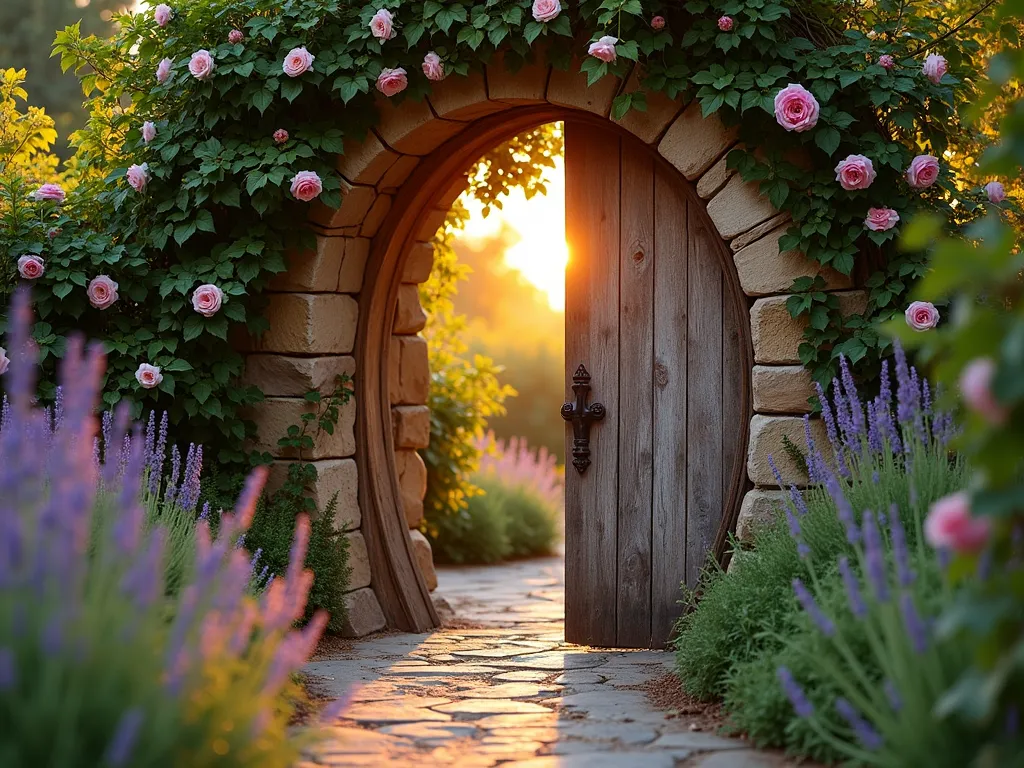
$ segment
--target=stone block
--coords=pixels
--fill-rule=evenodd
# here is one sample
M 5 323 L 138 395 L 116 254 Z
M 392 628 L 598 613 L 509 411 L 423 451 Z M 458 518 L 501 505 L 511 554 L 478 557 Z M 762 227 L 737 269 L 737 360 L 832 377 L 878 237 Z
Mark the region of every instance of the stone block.
M 253 354 L 246 357 L 243 384 L 256 386 L 267 396 L 302 397 L 313 389 L 327 394 L 333 390 L 337 376 L 344 375 L 353 376 L 355 369 L 354 357 L 346 356 L 334 356 L 310 358 L 268 354 Z
M 486 81 L 481 71 L 473 71 L 466 76 L 450 75 L 440 82 L 432 83 L 428 99 L 438 117 L 454 120 L 470 121 L 508 108 L 508 105 L 488 100 Z
M 386 625 L 386 621 L 375 594 L 370 588 L 366 587 L 347 593 L 344 597 L 346 612 L 342 633 L 344 637 L 361 637 L 383 629 Z
M 410 248 L 403 268 L 401 280 L 404 283 L 419 284 L 427 281 L 432 271 L 434 260 L 434 250 L 432 242 L 416 242 Z
M 696 185 L 696 190 L 699 196 L 703 199 L 708 199 L 718 192 L 735 172 L 727 167 L 727 156 L 723 155 L 712 167 L 701 176 Z
M 397 406 L 392 408 L 392 417 L 394 433 L 394 445 L 399 448 L 425 449 L 429 446 L 430 436 L 430 423 L 429 410 L 425 405 L 417 406 Z
M 547 86 L 551 67 L 545 63 L 546 57 L 542 51 L 536 49 L 533 53 L 534 63 L 526 63 L 513 73 L 507 68 L 504 53 L 496 53 L 486 65 L 486 79 L 489 99 L 516 105 L 527 104 L 545 103 Z
M 348 542 L 348 564 L 350 568 L 349 585 L 349 590 L 355 590 L 370 586 L 371 576 L 369 558 L 365 539 L 358 530 L 345 535 Z
M 391 208 L 392 200 L 392 196 L 387 194 L 378 194 L 378 195 L 373 205 L 364 218 L 360 228 L 360 236 L 367 238 L 371 238 L 375 236 L 379 230 Z
M 695 180 L 711 167 L 714 163 L 735 141 L 737 132 L 735 128 L 726 128 L 715 114 L 706 118 L 702 116 L 699 103 L 695 102 L 689 105 L 674 121 L 665 133 L 658 146 L 658 151 L 689 180 Z
M 429 591 L 433 591 L 437 588 L 438 582 L 433 562 L 431 545 L 424 535 L 419 530 L 413 529 L 409 532 L 414 558 Z
M 360 226 L 367 213 L 374 204 L 377 194 L 375 187 L 360 185 L 354 185 L 343 195 L 340 207 L 336 210 L 331 209 L 316 201 L 311 206 L 310 217 L 314 222 L 327 229 L 337 229 Z
M 344 142 L 343 153 L 337 157 L 336 166 L 340 174 L 352 184 L 376 185 L 384 175 L 399 159 L 399 155 L 385 148 L 377 136 L 370 132 L 361 143 L 349 138 Z
M 780 213 L 737 237 L 729 243 L 730 248 L 734 253 L 739 251 L 790 220 L 790 213 Z
M 427 345 L 426 340 L 418 336 L 393 336 L 390 354 L 390 395 L 392 404 L 404 404 L 419 405 L 427 402 L 430 380 Z
M 426 324 L 427 316 L 419 300 L 418 286 L 411 284 L 402 284 L 399 289 L 393 330 L 395 334 L 415 334 L 422 330 Z
M 765 196 L 760 195 L 756 182 L 745 182 L 738 174 L 731 177 L 724 187 L 707 205 L 707 212 L 722 238 L 728 240 L 775 216 L 778 212 Z
M 420 163 L 420 158 L 416 156 L 406 155 L 402 155 L 396 163 L 386 172 L 377 185 L 378 190 L 393 193 L 397 192 L 398 188 L 404 183 Z
M 253 420 L 256 424 L 258 434 L 252 445 L 253 450 L 268 453 L 277 458 L 298 458 L 295 449 L 278 447 L 278 440 L 287 435 L 288 427 L 302 424 L 301 415 L 313 409 L 314 405 L 301 398 L 269 397 L 263 401 L 249 406 L 244 411 L 245 417 Z M 342 458 L 354 455 L 355 451 L 354 425 L 355 421 L 355 405 L 353 400 L 341 408 L 340 418 L 333 435 L 323 432 L 314 436 L 314 449 L 304 452 L 303 458 L 311 461 L 328 458 Z
M 317 478 L 306 491 L 317 507 L 318 512 L 324 512 L 332 499 L 337 498 L 337 504 L 334 515 L 334 525 L 337 530 L 344 531 L 357 529 L 361 523 L 361 514 L 358 502 L 358 476 L 356 464 L 353 459 L 329 459 L 311 462 L 317 470 Z M 290 466 L 297 462 L 291 460 L 275 460 L 271 465 L 267 485 L 268 491 L 278 490 L 284 483 Z
M 803 253 L 794 250 L 779 252 L 779 241 L 789 227 L 782 226 L 735 253 L 734 259 L 742 289 L 749 297 L 783 293 L 791 289 L 794 280 L 800 277 L 821 274 L 825 281 L 827 291 L 852 287 L 851 278 L 829 268 L 823 268 L 807 259 Z
M 758 487 L 779 487 L 767 461 L 771 457 L 787 485 L 805 486 L 808 482 L 806 469 L 796 464 L 784 448 L 784 437 L 788 438 L 802 453 L 807 453 L 803 418 L 792 416 L 774 416 L 755 414 L 751 422 L 747 467 L 750 480 Z M 818 418 L 810 421 L 812 438 L 819 450 L 825 450 L 828 444 L 825 426 Z
M 346 241 L 345 250 L 340 270 L 337 290 L 342 293 L 357 293 L 361 291 L 365 268 L 368 258 L 371 241 L 367 238 L 355 237 L 348 237 Z
M 273 291 L 332 292 L 336 290 L 345 246 L 345 238 L 317 235 L 315 248 L 289 253 L 286 261 L 287 267 L 286 271 L 274 276 L 269 283 L 269 289 Z
M 737 520 L 736 531 L 737 539 L 743 543 L 752 543 L 757 531 L 771 524 L 782 512 L 785 501 L 789 496 L 789 491 L 753 489 L 747 492 L 743 499 Z
M 465 128 L 463 123 L 435 117 L 428 100 L 416 101 L 405 99 L 399 106 L 386 99 L 378 99 L 380 119 L 375 131 L 386 146 L 401 154 L 425 156 Z
M 253 351 L 303 355 L 325 355 L 350 353 L 353 349 L 358 316 L 358 304 L 352 297 L 338 294 L 270 293 L 266 316 L 270 327 L 262 336 L 254 340 Z
M 652 144 L 657 141 L 680 112 L 683 106 L 681 102 L 669 99 L 658 91 L 646 91 L 647 110 L 641 111 L 632 109 L 621 118 L 613 121 L 645 143 Z M 640 88 L 635 67 L 626 79 L 624 92 L 632 92 Z
M 756 299 L 750 311 L 751 333 L 755 364 L 786 365 L 800 363 L 798 351 L 807 322 L 806 316 L 796 319 L 790 317 L 786 304 L 788 296 L 773 296 Z M 842 313 L 846 316 L 864 311 L 867 301 L 866 292 L 857 291 L 836 292 Z
M 810 371 L 801 365 L 777 366 L 754 365 L 752 375 L 752 387 L 755 413 L 783 413 L 796 414 L 809 413 L 811 409 L 808 399 L 815 394 Z
M 581 60 L 574 58 L 570 63 L 568 71 L 552 68 L 546 94 L 547 101 L 552 104 L 563 106 L 607 117 L 611 110 L 612 102 L 621 84 L 621 79 L 607 75 L 592 86 L 587 86 L 587 75 L 580 71 Z
M 395 451 L 395 457 L 404 515 L 409 528 L 417 527 L 423 519 L 424 509 L 423 501 L 427 488 L 427 470 L 424 462 L 417 450 L 404 450 L 400 449 Z

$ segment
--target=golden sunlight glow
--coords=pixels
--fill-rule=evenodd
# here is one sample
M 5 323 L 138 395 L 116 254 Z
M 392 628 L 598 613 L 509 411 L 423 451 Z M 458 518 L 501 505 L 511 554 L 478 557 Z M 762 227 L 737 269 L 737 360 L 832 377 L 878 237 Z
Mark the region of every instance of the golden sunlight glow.
M 481 205 L 475 200 L 464 200 L 470 216 L 460 237 L 470 240 L 477 240 L 497 235 L 505 223 L 518 240 L 505 250 L 504 260 L 509 267 L 519 270 L 528 281 L 545 293 L 551 309 L 562 312 L 565 306 L 565 270 L 569 255 L 565 233 L 565 186 L 564 165 L 561 158 L 555 158 L 556 167 L 546 173 L 547 195 L 536 195 L 528 201 L 521 189 L 516 189 L 503 200 L 503 209 L 492 209 L 488 217 L 483 218 Z

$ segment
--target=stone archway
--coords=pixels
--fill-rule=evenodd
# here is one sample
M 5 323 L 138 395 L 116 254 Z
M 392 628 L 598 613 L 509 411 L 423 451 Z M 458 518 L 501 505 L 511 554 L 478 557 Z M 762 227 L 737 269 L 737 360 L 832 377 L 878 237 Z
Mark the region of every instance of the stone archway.
M 425 545 L 407 532 L 421 519 L 426 473 L 416 452 L 429 438 L 427 347 L 417 335 L 426 319 L 418 302 L 417 284 L 428 277 L 432 257 L 427 244 L 462 188 L 461 172 L 500 141 L 536 125 L 570 116 L 614 124 L 646 143 L 694 187 L 735 266 L 735 276 L 749 303 L 752 366 L 749 378 L 753 411 L 748 430 L 746 493 L 741 508 L 725 511 L 742 535 L 777 497 L 766 456 L 780 453 L 783 435 L 801 446 L 812 381 L 796 355 L 804 325 L 790 318 L 784 304 L 793 278 L 819 271 L 799 253 L 779 253 L 778 241 L 787 223 L 755 189 L 726 168 L 725 157 L 736 138 L 716 117 L 702 118 L 697 104 L 685 105 L 649 93 L 647 110 L 611 120 L 611 102 L 620 89 L 636 88 L 635 77 L 624 82 L 607 78 L 588 90 L 584 75 L 535 64 L 509 74 L 498 55 L 481 73 L 445 79 L 423 103 L 381 101 L 381 123 L 360 144 L 347 144 L 337 167 L 352 188 L 338 212 L 319 207 L 312 213 L 318 248 L 293 256 L 288 271 L 273 283 L 268 313 L 271 329 L 251 347 L 246 374 L 269 395 L 255 413 L 262 439 L 258 449 L 279 453 L 272 440 L 307 407 L 300 396 L 342 372 L 355 373 L 356 395 L 335 434 L 320 440 L 309 458 L 317 463 L 321 476 L 314 493 L 321 502 L 339 493 L 339 520 L 350 528 L 353 576 L 348 600 L 352 635 L 389 626 L 421 632 L 438 623 L 417 559 Z M 827 270 L 822 275 L 852 311 L 863 307 L 864 298 L 845 277 Z M 787 482 L 806 483 L 798 467 L 784 458 L 777 462 Z M 282 454 L 279 473 L 290 458 Z

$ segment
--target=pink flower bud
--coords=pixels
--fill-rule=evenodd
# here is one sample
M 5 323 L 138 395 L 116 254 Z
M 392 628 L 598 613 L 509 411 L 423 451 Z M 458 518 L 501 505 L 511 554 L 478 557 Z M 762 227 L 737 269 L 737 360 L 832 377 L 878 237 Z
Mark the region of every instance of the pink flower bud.
M 242 31 L 237 29 L 232 29 L 228 35 L 228 39 L 230 43 L 235 44 L 241 44 L 244 40 L 244 35 Z
M 959 492 L 943 498 L 933 504 L 924 525 L 924 531 L 927 542 L 935 549 L 948 549 L 954 552 L 974 554 L 981 551 L 988 542 L 991 532 L 991 524 L 987 518 L 972 516 L 969 495 L 965 492 Z
M 997 426 L 1005 423 L 1009 417 L 1009 409 L 997 401 L 992 391 L 992 382 L 996 373 L 996 363 L 990 358 L 977 358 L 966 365 L 961 374 L 959 383 L 964 402 L 968 409 L 979 414 L 989 423 Z
M 731 16 L 724 15 L 720 17 L 717 23 L 720 30 L 724 32 L 728 32 L 732 30 L 734 25 L 734 21 Z
M 286 143 L 289 139 L 289 134 L 287 130 L 283 129 L 277 129 L 273 134 L 273 139 L 275 143 L 280 145 Z

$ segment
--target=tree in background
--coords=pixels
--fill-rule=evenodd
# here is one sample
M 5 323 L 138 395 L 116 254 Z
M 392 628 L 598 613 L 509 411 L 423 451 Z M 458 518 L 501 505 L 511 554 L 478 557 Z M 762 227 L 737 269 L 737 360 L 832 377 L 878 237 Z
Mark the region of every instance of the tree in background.
M 421 288 L 421 300 L 429 319 L 423 334 L 428 343 L 431 378 L 431 444 L 422 454 L 429 474 L 425 506 L 427 526 L 441 517 L 464 510 L 469 497 L 480 492 L 470 478 L 478 468 L 481 452 L 477 444 L 484 436 L 490 418 L 505 414 L 505 400 L 516 392 L 498 381 L 501 369 L 490 357 L 470 353 L 465 336 L 467 317 L 455 311 L 454 299 L 460 283 L 468 278 L 469 269 L 459 262 L 453 247 L 454 233 L 463 227 L 469 212 L 458 200 L 434 239 L 434 267 L 430 279 Z M 481 202 L 485 211 L 501 207 L 501 198 L 514 188 L 522 188 L 527 197 L 546 193 L 544 182 L 546 170 L 554 167 L 556 157 L 562 153 L 562 132 L 559 124 L 549 124 L 515 137 L 488 153 L 466 173 L 467 193 Z
M 135 4 L 129 0 L 3 0 L 0 4 L 0 61 L 5 65 L 28 69 L 26 88 L 31 95 L 30 105 L 42 108 L 52 117 L 61 140 L 57 147 L 58 155 L 67 155 L 67 139 L 71 133 L 84 125 L 86 116 L 81 85 L 75 75 L 62 73 L 59 58 L 51 58 L 50 54 L 56 31 L 81 20 L 83 35 L 107 36 L 115 30 L 110 22 L 113 12 L 127 10 Z

